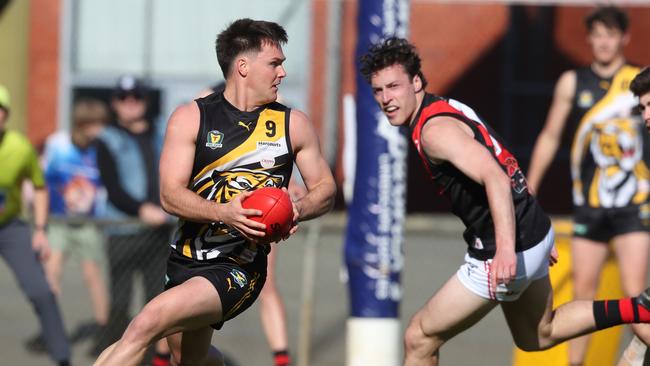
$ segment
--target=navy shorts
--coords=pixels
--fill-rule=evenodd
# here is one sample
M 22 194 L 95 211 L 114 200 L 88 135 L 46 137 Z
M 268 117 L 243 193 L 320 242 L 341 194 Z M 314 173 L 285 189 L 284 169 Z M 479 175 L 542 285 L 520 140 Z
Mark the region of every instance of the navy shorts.
M 200 276 L 210 281 L 217 291 L 220 297 L 223 315 L 222 321 L 211 325 L 214 329 L 221 329 L 225 321 L 232 319 L 252 305 L 259 295 L 265 283 L 267 267 L 267 255 L 262 250 L 258 252 L 252 263 L 240 264 L 229 258 L 219 257 L 215 260 L 199 261 L 183 256 L 173 249 L 168 259 L 165 289 L 169 289 L 182 283 L 193 277 Z
M 616 236 L 633 232 L 646 232 L 650 231 L 650 204 L 644 204 L 642 205 L 632 205 L 624 207 L 614 208 L 574 207 L 574 236 L 588 239 L 600 242 L 609 242 L 612 238 Z

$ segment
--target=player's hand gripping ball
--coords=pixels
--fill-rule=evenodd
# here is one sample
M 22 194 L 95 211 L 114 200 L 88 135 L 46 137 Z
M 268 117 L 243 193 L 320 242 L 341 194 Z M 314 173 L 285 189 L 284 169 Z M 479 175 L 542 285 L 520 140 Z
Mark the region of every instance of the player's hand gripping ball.
M 262 215 L 248 217 L 252 220 L 257 221 L 266 225 L 266 235 L 263 241 L 276 242 L 287 236 L 292 226 L 293 216 L 293 206 L 288 193 L 279 188 L 269 187 L 265 187 L 256 190 L 242 202 L 242 207 L 250 209 L 256 209 L 262 211 Z

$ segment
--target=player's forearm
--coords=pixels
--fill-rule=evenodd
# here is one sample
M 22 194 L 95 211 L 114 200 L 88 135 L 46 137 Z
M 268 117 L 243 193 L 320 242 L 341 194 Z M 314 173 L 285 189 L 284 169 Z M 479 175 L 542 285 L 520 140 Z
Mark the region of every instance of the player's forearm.
M 515 232 L 516 228 L 515 221 L 515 214 L 510 182 L 510 179 L 504 174 L 500 174 L 499 176 L 493 177 L 485 181 L 486 192 L 495 229 L 495 239 L 497 247 L 497 251 L 510 250 L 514 252 L 515 248 Z
M 331 210 L 333 206 L 336 191 L 336 187 L 333 181 L 319 184 L 309 191 L 307 195 L 295 202 L 297 206 L 299 214 L 299 221 L 309 220 L 322 215 Z
M 33 207 L 33 216 L 34 224 L 35 228 L 40 229 L 44 229 L 47 223 L 49 207 L 49 199 L 48 192 L 46 188 L 40 188 L 35 190 L 34 194 Z
M 168 213 L 183 219 L 198 222 L 215 222 L 220 220 L 219 209 L 220 205 L 213 201 L 207 200 L 198 195 L 194 192 L 184 187 L 173 189 L 163 188 L 160 195 L 162 208 Z
M 528 179 L 528 184 L 533 192 L 537 192 L 543 178 L 549 166 L 555 155 L 559 145 L 558 138 L 544 132 L 541 133 L 534 148 L 532 156 L 527 179 Z

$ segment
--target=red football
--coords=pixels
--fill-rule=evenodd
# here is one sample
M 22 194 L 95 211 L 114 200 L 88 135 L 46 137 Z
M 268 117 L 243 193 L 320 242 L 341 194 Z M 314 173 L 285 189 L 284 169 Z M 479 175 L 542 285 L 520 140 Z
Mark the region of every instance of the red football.
M 263 212 L 261 216 L 252 216 L 250 219 L 266 224 L 266 238 L 270 241 L 278 241 L 288 234 L 292 224 L 293 218 L 293 207 L 288 193 L 278 188 L 270 187 L 266 187 L 255 190 L 252 194 L 241 203 L 244 208 L 258 209 Z

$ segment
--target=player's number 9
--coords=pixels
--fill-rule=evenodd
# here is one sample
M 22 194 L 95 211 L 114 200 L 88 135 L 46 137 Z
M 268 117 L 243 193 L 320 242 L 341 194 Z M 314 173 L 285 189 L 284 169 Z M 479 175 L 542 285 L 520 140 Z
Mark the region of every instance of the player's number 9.
M 266 135 L 268 137 L 274 137 L 276 134 L 276 124 L 274 121 L 268 120 L 267 122 L 266 120 L 265 126 L 267 130 Z

